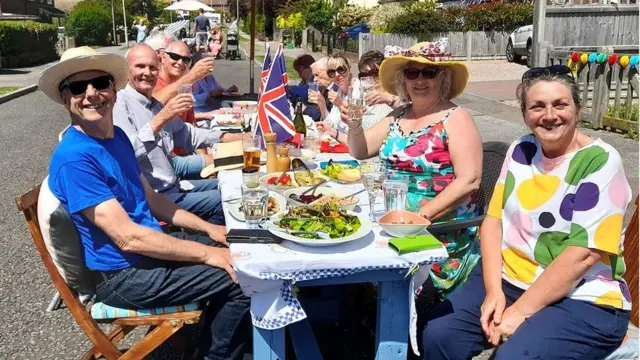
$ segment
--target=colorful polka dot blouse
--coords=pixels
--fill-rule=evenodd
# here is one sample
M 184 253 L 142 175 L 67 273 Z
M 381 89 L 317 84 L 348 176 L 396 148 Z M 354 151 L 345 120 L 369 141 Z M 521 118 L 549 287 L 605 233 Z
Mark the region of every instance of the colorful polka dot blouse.
M 553 159 L 546 158 L 536 137 L 532 135 L 527 135 L 514 142 L 509 150 L 488 209 L 488 215 L 502 220 L 502 235 L 503 279 L 520 288 L 527 289 L 542 273 L 549 264 L 568 246 L 578 246 L 599 250 L 602 258 L 585 275 L 576 288 L 566 296 L 573 299 L 630 310 L 631 300 L 627 285 L 622 278 L 625 267 L 622 255 L 622 234 L 624 213 L 631 199 L 631 190 L 626 178 L 619 153 L 612 147 L 599 139 L 576 151 Z

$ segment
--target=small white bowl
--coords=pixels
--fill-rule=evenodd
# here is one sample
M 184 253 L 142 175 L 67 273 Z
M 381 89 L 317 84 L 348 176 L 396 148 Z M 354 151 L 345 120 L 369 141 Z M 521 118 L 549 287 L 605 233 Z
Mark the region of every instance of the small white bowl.
M 299 188 L 290 189 L 284 192 L 283 195 L 286 198 L 289 205 L 294 207 L 299 206 L 311 206 L 316 205 L 318 201 L 323 198 L 318 199 L 313 202 L 309 204 L 305 204 L 292 199 L 290 197 L 291 194 L 299 195 L 311 187 L 297 187 Z M 321 194 L 325 196 L 334 196 L 338 198 L 343 198 L 352 193 L 338 188 L 334 188 L 326 186 L 319 186 L 315 193 L 317 194 Z M 359 202 L 359 198 L 358 195 L 354 195 L 350 203 L 345 205 L 337 205 L 340 209 L 353 211 Z
M 397 238 L 423 233 L 427 227 L 431 224 L 429 220 L 423 218 L 417 214 L 404 210 L 393 210 L 386 213 L 378 219 L 378 223 L 386 233 L 394 237 L 399 237 Z M 411 221 L 411 224 L 406 223 Z

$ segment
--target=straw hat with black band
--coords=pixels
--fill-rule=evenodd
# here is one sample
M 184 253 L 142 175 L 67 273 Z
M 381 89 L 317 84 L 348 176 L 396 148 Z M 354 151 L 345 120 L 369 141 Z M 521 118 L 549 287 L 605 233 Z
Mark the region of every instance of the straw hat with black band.
M 47 68 L 40 73 L 38 79 L 38 86 L 40 90 L 57 103 L 64 104 L 59 88 L 60 83 L 72 75 L 78 73 L 91 70 L 102 71 L 113 76 L 115 85 L 117 91 L 124 88 L 128 80 L 129 69 L 127 61 L 120 55 L 111 53 L 100 53 L 89 47 L 85 46 L 82 47 L 70 48 L 63 53 L 59 62 Z
M 447 44 L 447 39 L 445 38 L 432 42 L 424 42 L 418 43 L 407 49 L 396 46 L 385 46 L 385 59 L 380 66 L 379 77 L 380 82 L 385 91 L 393 95 L 397 95 L 396 84 L 397 72 L 404 68 L 410 63 L 416 63 L 425 64 L 436 67 L 445 67 L 451 69 L 451 84 L 448 96 L 449 100 L 461 94 L 464 90 L 466 86 L 469 74 L 466 65 L 462 62 L 450 60 L 452 55 L 444 50 Z

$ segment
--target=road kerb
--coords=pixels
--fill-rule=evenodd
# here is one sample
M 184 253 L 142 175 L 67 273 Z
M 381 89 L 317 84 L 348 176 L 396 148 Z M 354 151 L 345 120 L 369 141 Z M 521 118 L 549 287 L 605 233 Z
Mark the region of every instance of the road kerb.
M 4 103 L 19 97 L 35 91 L 38 89 L 38 85 L 34 84 L 33 84 L 14 91 L 2 96 L 0 96 L 0 104 Z

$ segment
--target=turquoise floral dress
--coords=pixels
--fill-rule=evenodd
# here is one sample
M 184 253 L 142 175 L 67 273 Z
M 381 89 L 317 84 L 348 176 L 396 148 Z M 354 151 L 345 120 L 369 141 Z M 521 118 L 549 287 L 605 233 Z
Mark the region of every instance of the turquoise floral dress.
M 457 108 L 449 110 L 442 120 L 429 125 L 423 129 L 404 134 L 400 128 L 399 121 L 407 110 L 395 118 L 380 149 L 380 158 L 386 166 L 387 172 L 394 175 L 408 178 L 409 184 L 407 199 L 407 211 L 418 212 L 422 206 L 434 198 L 453 181 L 455 177 L 448 147 L 449 140 L 445 125 L 450 116 Z M 447 249 L 449 257 L 445 262 L 433 266 L 431 279 L 441 300 L 445 298 L 464 281 L 479 259 L 479 246 L 476 240 L 478 229 L 475 227 L 439 235 L 439 239 Z M 475 193 L 450 213 L 435 221 L 442 222 L 467 219 L 477 216 L 477 199 Z

